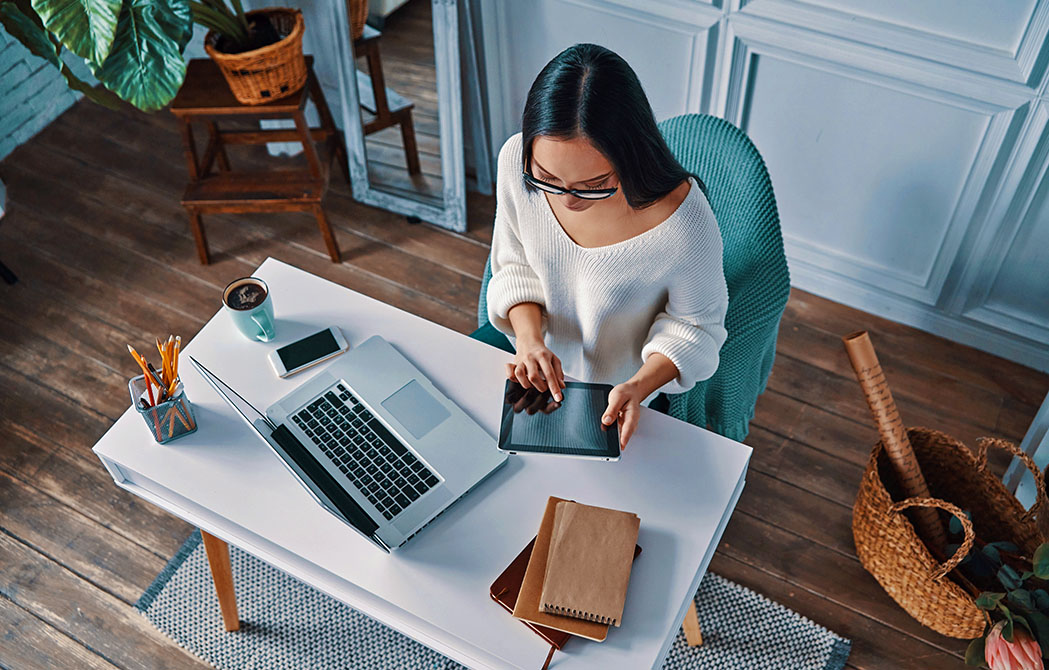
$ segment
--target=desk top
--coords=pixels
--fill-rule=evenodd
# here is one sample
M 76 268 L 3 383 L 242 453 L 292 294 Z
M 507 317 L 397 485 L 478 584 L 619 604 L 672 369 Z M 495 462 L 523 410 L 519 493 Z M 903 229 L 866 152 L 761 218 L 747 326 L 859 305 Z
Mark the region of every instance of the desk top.
M 635 512 L 642 518 L 638 543 L 644 548 L 633 569 L 621 628 L 613 628 L 604 644 L 573 639 L 557 657 L 558 670 L 660 667 L 742 489 L 751 448 L 647 409 L 621 461 L 612 463 L 536 455 L 518 455 L 392 555 L 385 554 L 317 505 L 270 451 L 190 366 L 183 366 L 183 380 L 200 426 L 197 432 L 164 446 L 154 443 L 146 426 L 130 408 L 93 448 L 119 485 L 470 667 L 532 670 L 542 665 L 549 646 L 490 599 L 487 588 L 535 534 L 549 495 Z M 287 380 L 276 378 L 265 358 L 268 351 L 330 325 L 339 326 L 352 346 L 377 333 L 384 336 L 494 437 L 498 435 L 505 352 L 270 258 L 254 273 L 269 284 L 276 311 L 278 340 L 268 344 L 245 341 L 220 309 L 185 349 L 259 408 L 265 408 L 315 373 L 306 372 Z

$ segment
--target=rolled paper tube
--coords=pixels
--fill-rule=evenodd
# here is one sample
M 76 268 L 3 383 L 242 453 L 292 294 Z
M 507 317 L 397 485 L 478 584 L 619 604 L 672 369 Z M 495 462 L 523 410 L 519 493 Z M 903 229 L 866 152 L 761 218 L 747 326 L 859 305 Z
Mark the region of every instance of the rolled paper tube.
M 932 497 L 916 457 L 867 331 L 858 331 L 845 336 L 842 340 L 879 432 L 882 443 L 904 492 L 907 497 Z M 911 510 L 920 535 L 932 552 L 939 557 L 944 557 L 947 540 L 942 521 L 934 508 L 916 508 Z

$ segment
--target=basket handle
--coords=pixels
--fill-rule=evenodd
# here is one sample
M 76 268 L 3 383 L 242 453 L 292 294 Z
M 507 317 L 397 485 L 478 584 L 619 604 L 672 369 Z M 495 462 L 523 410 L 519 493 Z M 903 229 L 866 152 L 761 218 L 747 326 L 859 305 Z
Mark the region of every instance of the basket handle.
M 1031 457 L 1012 442 L 1003 439 L 986 437 L 977 438 L 977 467 L 979 472 L 983 472 L 986 468 L 988 447 L 992 446 L 1006 451 L 1020 459 L 1032 474 L 1036 489 L 1036 502 L 1027 510 L 1022 518 L 1022 522 L 1028 522 L 1042 507 L 1047 495 L 1044 476 Z
M 946 511 L 959 519 L 962 525 L 964 534 L 964 540 L 953 556 L 932 573 L 931 578 L 938 581 L 951 571 L 971 552 L 975 539 L 975 533 L 971 522 L 962 510 L 956 506 L 943 500 L 934 498 L 910 498 L 891 504 L 889 511 L 898 512 L 911 507 L 934 507 Z

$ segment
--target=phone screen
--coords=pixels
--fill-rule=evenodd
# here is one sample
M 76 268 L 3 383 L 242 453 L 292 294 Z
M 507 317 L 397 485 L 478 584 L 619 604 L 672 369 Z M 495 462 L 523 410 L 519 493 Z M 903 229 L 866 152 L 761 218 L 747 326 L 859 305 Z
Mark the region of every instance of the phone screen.
M 335 352 L 339 350 L 339 346 L 329 328 L 278 349 L 277 353 L 286 370 L 290 372 Z

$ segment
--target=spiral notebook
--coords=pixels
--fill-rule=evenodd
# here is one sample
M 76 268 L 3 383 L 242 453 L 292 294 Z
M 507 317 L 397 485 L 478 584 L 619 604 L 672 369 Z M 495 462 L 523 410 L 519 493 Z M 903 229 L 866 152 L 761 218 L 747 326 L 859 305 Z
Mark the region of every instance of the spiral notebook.
M 570 617 L 607 625 L 620 626 L 640 522 L 636 514 L 566 501 L 556 504 L 551 541 L 540 600 L 540 610 L 546 613 Z

